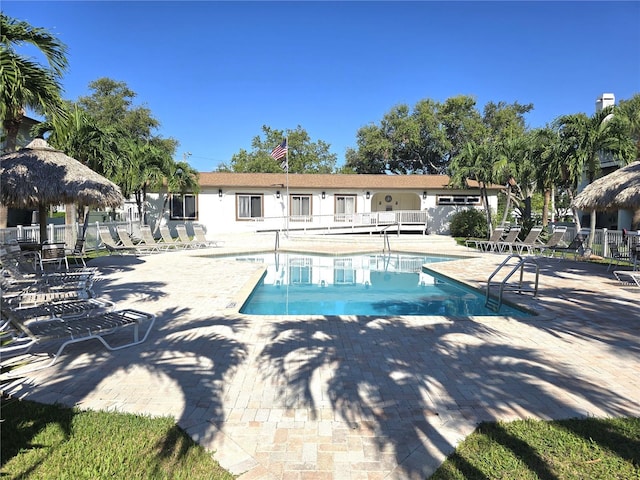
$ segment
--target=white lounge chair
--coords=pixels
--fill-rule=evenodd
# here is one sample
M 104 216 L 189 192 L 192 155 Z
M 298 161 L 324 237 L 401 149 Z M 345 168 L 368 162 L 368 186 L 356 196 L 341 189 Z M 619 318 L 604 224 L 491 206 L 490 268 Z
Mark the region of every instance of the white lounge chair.
M 51 317 L 43 320 L 23 321 L 8 308 L 2 307 L 2 317 L 8 321 L 12 330 L 5 330 L 4 343 L 0 348 L 0 352 L 3 357 L 28 353 L 34 345 L 62 341 L 56 352 L 52 354 L 50 360 L 44 364 L 27 363 L 27 367 L 18 368 L 7 373 L 9 377 L 19 375 L 49 367 L 57 361 L 63 351 L 68 345 L 92 339 L 97 339 L 108 349 L 113 351 L 140 344 L 146 340 L 155 322 L 155 315 L 131 309 L 103 312 L 93 315 L 70 318 Z M 105 336 L 121 331 L 126 328 L 131 328 L 134 336 L 130 342 L 118 345 L 113 345 L 105 340 Z M 142 324 L 148 324 L 144 333 L 141 337 L 141 328 Z M 17 365 L 21 365 L 25 361 L 21 360 Z
M 524 254 L 525 249 L 530 256 L 538 246 L 542 245 L 542 242 L 540 241 L 540 237 L 542 233 L 543 227 L 533 227 L 529 232 L 525 238 L 521 241 L 517 239 L 511 244 L 510 248 L 510 252 L 515 251 L 520 254 Z
M 2 298 L 2 304 L 5 309 L 10 309 L 12 314 L 16 316 L 20 321 L 25 322 L 40 319 L 44 319 L 56 317 L 64 319 L 68 319 L 76 317 L 80 317 L 113 310 L 115 306 L 113 302 L 105 300 L 93 298 L 84 298 L 64 299 L 42 304 L 22 305 L 17 305 L 9 299 Z
M 613 271 L 614 275 L 618 281 L 624 284 L 629 285 L 634 285 L 640 287 L 640 271 Z
M 550 251 L 554 248 L 558 246 L 562 241 L 566 232 L 567 228 L 563 226 L 555 228 L 551 236 L 542 244 L 534 248 L 534 252 L 537 250 L 538 255 L 545 255 L 545 252 Z
M 160 251 L 159 247 L 153 245 L 149 246 L 142 244 L 134 244 L 128 232 L 125 227 L 117 227 L 116 231 L 120 241 L 119 245 L 127 248 L 133 252 L 137 255 L 142 255 L 154 253 L 158 253 Z
M 471 247 L 485 251 L 486 251 L 488 246 L 495 245 L 495 243 L 501 240 L 505 233 L 505 229 L 501 227 L 497 227 L 492 233 L 488 239 L 468 239 L 465 241 L 465 245 L 471 248 Z
M 175 226 L 177 232 L 180 243 L 186 248 L 200 248 L 207 245 L 203 245 L 197 241 L 190 238 L 186 230 L 186 226 L 182 224 Z
M 155 239 L 149 225 L 142 225 L 140 228 L 141 244 L 148 246 L 154 246 L 160 251 L 167 251 L 170 247 L 163 242 Z
M 135 254 L 135 248 L 126 247 L 119 243 L 116 243 L 112 236 L 108 227 L 99 227 L 98 232 L 100 239 L 102 243 L 111 255 Z
M 200 225 L 193 225 L 194 239 L 198 242 L 203 246 L 208 247 L 217 247 L 221 246 L 224 242 L 213 240 L 208 240 L 205 233 L 204 228 Z
M 521 227 L 512 227 L 503 239 L 497 242 L 491 251 L 496 252 L 503 253 L 508 250 L 511 254 L 513 246 L 512 246 L 517 240 L 517 238 L 521 230 Z
M 590 233 L 588 229 L 583 229 L 579 231 L 568 245 L 564 244 L 559 244 L 554 247 L 548 248 L 550 254 L 557 253 L 561 253 L 561 259 L 565 258 L 566 254 L 574 254 L 574 260 L 577 260 L 577 256 L 584 254 L 584 245 Z
M 182 249 L 186 247 L 180 240 L 172 237 L 168 227 L 166 225 L 162 225 L 159 229 L 161 234 L 162 240 L 165 245 L 167 245 L 167 248 L 180 248 Z

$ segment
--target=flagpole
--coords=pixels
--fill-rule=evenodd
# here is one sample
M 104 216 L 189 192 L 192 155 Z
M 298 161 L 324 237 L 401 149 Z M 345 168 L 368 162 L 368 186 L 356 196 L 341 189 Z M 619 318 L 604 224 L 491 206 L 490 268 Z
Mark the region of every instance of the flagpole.
M 286 211 L 287 215 L 286 220 L 286 236 L 288 239 L 289 233 L 289 210 L 290 206 L 289 191 L 289 169 L 288 152 L 289 150 L 288 137 L 285 137 L 286 145 L 287 146 L 286 151 L 286 202 L 287 200 Z

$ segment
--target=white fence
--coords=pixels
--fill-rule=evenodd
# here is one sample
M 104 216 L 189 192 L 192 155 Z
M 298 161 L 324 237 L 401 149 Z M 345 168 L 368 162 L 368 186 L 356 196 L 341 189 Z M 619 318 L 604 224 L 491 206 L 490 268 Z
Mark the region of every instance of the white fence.
M 262 217 L 246 224 L 250 231 L 283 231 L 287 229 L 298 232 L 321 233 L 358 231 L 362 232 L 364 227 L 370 227 L 380 232 L 389 229 L 394 232 L 408 231 L 412 230 L 427 233 L 428 214 L 424 211 L 393 211 L 350 214 L 336 214 L 321 216 L 297 216 L 289 218 L 279 217 Z M 640 243 L 640 231 L 628 232 L 625 239 L 622 230 L 596 229 L 593 245 L 592 254 L 608 258 L 610 243 L 615 243 L 623 254 L 627 254 L 630 246 Z M 85 234 L 85 250 L 93 250 L 102 248 L 98 233 L 99 226 L 108 226 L 115 238 L 115 227 L 124 225 L 133 237 L 139 236 L 139 223 L 135 221 L 120 221 L 118 222 L 95 222 L 88 225 Z M 64 225 L 48 224 L 47 229 L 48 241 L 73 245 L 83 228 L 82 224 Z M 0 229 L 0 243 L 6 243 L 12 240 L 29 240 L 40 242 L 39 225 L 33 226 L 22 226 Z M 568 226 L 564 239 L 569 244 L 576 234 L 575 227 Z

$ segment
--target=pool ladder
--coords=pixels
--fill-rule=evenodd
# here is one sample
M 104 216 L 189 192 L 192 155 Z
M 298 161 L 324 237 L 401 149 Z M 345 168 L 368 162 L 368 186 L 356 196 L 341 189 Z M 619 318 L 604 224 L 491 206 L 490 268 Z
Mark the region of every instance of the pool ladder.
M 485 307 L 495 312 L 499 311 L 502 305 L 504 291 L 514 291 L 518 293 L 533 293 L 534 298 L 537 295 L 539 278 L 539 265 L 535 257 L 528 256 L 524 257 L 517 254 L 511 254 L 501 263 L 491 275 L 487 282 Z M 535 279 L 532 286 L 524 284 L 524 279 L 525 265 L 534 265 Z M 504 268 L 508 268 L 512 268 L 501 281 L 494 281 L 494 277 Z M 518 270 L 520 272 L 519 281 L 513 284 L 508 283 L 511 278 Z M 492 293 L 493 288 L 498 288 L 497 294 Z M 514 259 L 518 261 L 513 266 L 512 262 Z
M 388 234 L 388 229 L 391 227 L 396 226 L 397 228 L 397 236 L 400 236 L 400 224 L 398 223 L 394 223 L 388 225 L 381 230 L 381 234 L 383 235 L 383 253 L 387 252 L 391 252 L 390 244 Z

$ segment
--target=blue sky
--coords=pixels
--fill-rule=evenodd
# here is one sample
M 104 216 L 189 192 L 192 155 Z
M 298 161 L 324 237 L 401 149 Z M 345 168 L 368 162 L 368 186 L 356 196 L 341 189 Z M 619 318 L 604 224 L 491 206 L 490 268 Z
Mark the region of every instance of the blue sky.
M 595 100 L 601 93 L 615 93 L 617 102 L 640 92 L 640 2 L 344 2 L 82 1 L 3 1 L 1 9 L 6 15 L 49 30 L 68 45 L 69 70 L 62 81 L 67 100 L 90 94 L 88 83 L 104 76 L 125 83 L 137 93 L 136 104 L 147 106 L 161 125 L 158 134 L 179 140 L 176 160 L 190 151 L 189 163 L 199 171 L 212 171 L 242 148 L 251 150 L 251 140 L 261 133 L 262 124 L 281 130 L 303 127 L 314 141 L 324 140 L 342 165 L 346 148 L 355 148 L 358 128 L 377 122 L 396 104 L 413 105 L 426 97 L 440 102 L 460 94 L 475 96 L 480 111 L 488 101 L 532 103 L 535 109 L 525 117 L 530 127 L 542 127 L 563 113 L 594 113 Z

